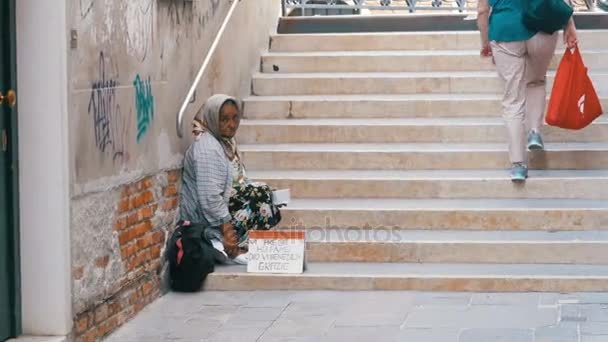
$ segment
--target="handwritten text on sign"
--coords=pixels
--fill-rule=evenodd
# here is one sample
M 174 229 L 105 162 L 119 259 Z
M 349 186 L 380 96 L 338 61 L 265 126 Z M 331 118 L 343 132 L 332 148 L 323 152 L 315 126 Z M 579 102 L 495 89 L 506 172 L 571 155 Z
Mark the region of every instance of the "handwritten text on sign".
M 249 259 L 247 271 L 254 273 L 287 273 L 292 274 L 303 273 L 305 244 L 304 233 L 296 232 L 274 232 L 266 231 L 262 232 L 256 231 L 250 233 L 249 240 Z

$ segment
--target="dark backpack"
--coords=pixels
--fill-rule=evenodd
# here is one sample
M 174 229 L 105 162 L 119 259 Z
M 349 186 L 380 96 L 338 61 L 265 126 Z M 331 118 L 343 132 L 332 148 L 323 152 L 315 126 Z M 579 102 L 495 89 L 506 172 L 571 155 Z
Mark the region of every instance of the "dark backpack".
M 552 34 L 556 31 L 563 29 L 566 25 L 573 14 L 573 9 L 564 0 L 523 0 L 523 22 L 526 27 L 532 31 L 541 32 Z
M 200 290 L 204 281 L 209 273 L 214 272 L 214 250 L 211 244 L 204 236 L 204 232 L 205 226 L 195 224 L 185 221 L 181 221 L 169 239 L 167 250 L 167 257 L 169 261 L 169 271 L 171 287 L 174 291 L 187 292 L 194 292 Z

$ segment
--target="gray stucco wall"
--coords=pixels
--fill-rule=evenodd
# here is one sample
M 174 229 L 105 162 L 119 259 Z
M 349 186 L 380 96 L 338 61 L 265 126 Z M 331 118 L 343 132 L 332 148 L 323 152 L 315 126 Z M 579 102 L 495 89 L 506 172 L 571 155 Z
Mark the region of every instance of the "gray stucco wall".
M 211 93 L 224 92 L 241 97 L 249 94 L 252 73 L 259 69 L 260 53 L 268 47 L 269 32 L 275 30 L 280 10 L 280 0 L 241 0 L 208 70 L 197 91 L 197 101 L 189 107 L 184 126 L 186 138 L 178 139 L 175 129 L 175 117 L 191 83 L 229 10 L 231 0 L 69 0 L 69 26 L 73 30 L 67 33 L 72 45 L 68 53 L 69 81 L 69 115 L 70 149 L 72 264 L 81 274 L 73 281 L 74 309 L 76 314 L 112 295 L 126 275 L 126 265 L 121 259 L 118 233 L 113 227 L 117 218 L 117 206 L 121 199 L 121 186 L 135 182 L 147 176 L 154 176 L 158 202 L 163 199 L 162 178 L 167 176 L 162 172 L 180 167 L 183 153 L 190 142 L 188 133 L 191 119 Z M 161 202 L 152 223 L 166 231 L 175 215 L 161 211 Z M 107 267 L 100 267 L 107 260 Z

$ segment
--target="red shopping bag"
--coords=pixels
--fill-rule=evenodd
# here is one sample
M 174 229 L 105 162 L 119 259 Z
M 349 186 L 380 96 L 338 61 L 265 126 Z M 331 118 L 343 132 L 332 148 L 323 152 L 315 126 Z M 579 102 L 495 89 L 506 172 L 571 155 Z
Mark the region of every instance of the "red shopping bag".
M 556 74 L 554 83 L 550 98 L 546 119 L 547 124 L 566 129 L 581 129 L 585 127 L 602 114 L 602 109 L 598 96 L 588 75 L 588 69 L 584 64 L 578 47 L 571 49 L 567 49 L 561 61 Z

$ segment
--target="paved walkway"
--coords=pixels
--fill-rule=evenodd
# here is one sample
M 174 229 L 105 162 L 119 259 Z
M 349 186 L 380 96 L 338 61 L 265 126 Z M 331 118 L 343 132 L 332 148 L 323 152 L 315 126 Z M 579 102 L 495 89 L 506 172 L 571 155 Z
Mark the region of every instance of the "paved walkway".
M 133 320 L 108 338 L 107 342 L 164 341 L 187 342 L 215 341 L 258 342 L 291 341 L 337 341 L 480 342 L 608 342 L 608 293 L 549 294 L 527 293 L 505 294 L 475 293 L 373 292 L 259 292 L 205 292 L 189 295 L 170 293 L 149 306 Z

